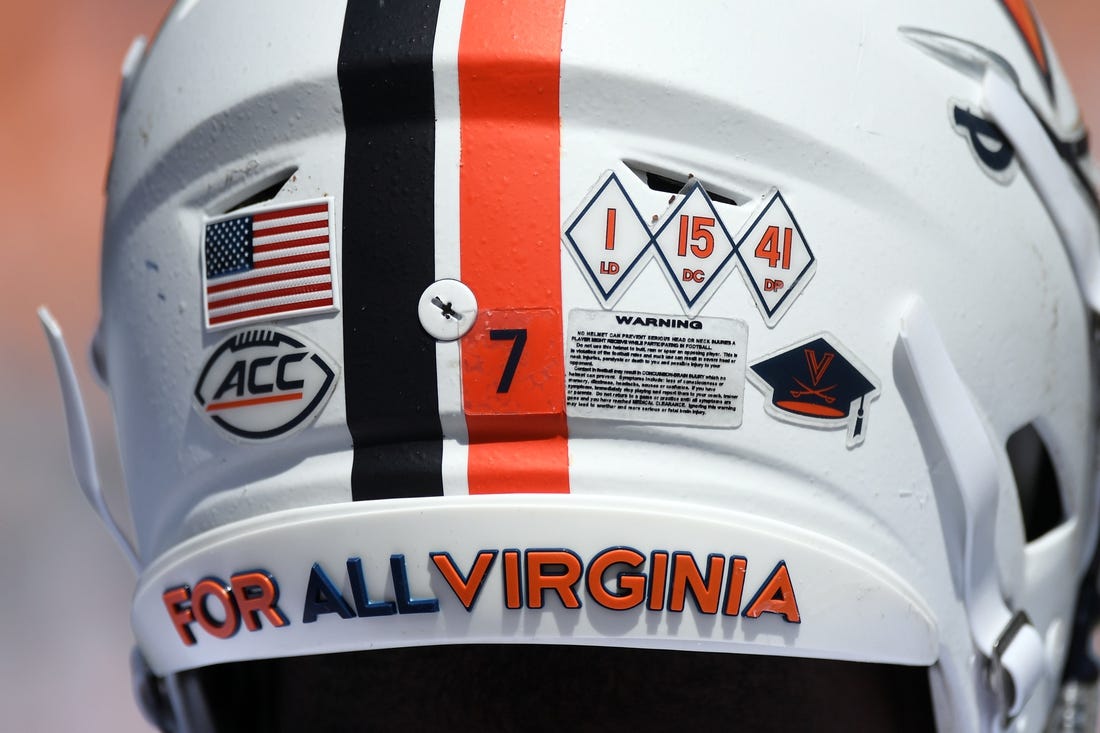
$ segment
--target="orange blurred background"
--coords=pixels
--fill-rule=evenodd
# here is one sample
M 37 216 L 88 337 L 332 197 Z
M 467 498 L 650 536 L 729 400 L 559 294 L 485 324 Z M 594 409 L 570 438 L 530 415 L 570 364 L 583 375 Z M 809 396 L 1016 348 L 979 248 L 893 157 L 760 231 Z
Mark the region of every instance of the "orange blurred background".
M 130 692 L 129 651 L 133 644 L 129 626 L 129 605 L 135 577 L 78 489 L 70 467 L 60 394 L 34 308 L 45 302 L 63 326 L 90 410 L 108 501 L 125 515 L 107 400 L 87 370 L 87 349 L 98 313 L 98 263 L 104 187 L 122 59 L 135 35 L 151 36 L 170 5 L 166 0 L 38 0 L 32 3 L 6 3 L 0 21 L 0 160 L 6 161 L 6 174 L 0 178 L 0 214 L 6 254 L 0 313 L 0 468 L 5 479 L 0 498 L 0 729 L 7 731 L 150 731 Z
M 124 516 L 121 484 L 106 399 L 87 373 L 86 352 L 98 313 L 98 261 L 103 195 L 121 61 L 134 35 L 151 36 L 169 4 L 164 0 L 40 0 L 6 6 L 0 26 L 0 77 L 4 101 L 0 119 L 0 158 L 8 163 L 0 182 L 0 211 L 7 251 L 0 322 L 0 465 L 6 478 L 0 503 L 0 727 L 14 731 L 147 731 L 130 694 L 128 656 L 132 641 L 127 620 L 134 577 L 78 490 L 69 468 L 61 402 L 48 352 L 33 310 L 46 302 L 63 326 L 88 401 L 108 500 Z M 1087 119 L 1100 127 L 1100 4 L 1094 0 L 1034 0 Z

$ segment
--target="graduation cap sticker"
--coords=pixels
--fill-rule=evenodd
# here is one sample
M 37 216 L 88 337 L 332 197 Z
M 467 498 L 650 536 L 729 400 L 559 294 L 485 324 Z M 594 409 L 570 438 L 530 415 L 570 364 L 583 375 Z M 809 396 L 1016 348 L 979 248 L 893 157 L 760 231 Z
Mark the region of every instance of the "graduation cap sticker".
M 850 448 L 860 445 L 865 437 L 867 404 L 878 396 L 880 388 L 877 378 L 831 334 L 821 333 L 802 342 L 765 357 L 749 365 L 749 380 L 769 398 L 765 408 L 768 413 L 781 420 L 817 428 L 833 429 L 847 426 L 848 431 L 847 444 Z

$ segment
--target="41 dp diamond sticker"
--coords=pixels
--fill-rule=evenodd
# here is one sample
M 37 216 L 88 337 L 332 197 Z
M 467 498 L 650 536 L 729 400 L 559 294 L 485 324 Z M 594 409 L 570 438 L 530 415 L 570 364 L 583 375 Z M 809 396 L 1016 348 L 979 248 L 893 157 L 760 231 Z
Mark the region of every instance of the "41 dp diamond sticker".
M 806 286 L 816 270 L 816 259 L 789 207 L 778 190 L 774 189 L 765 196 L 766 203 L 757 218 L 749 227 L 737 246 L 737 255 L 741 263 L 743 276 L 768 327 L 775 325 Z
M 643 269 L 652 235 L 615 173 L 609 169 L 600 178 L 564 226 L 562 237 L 563 244 L 574 258 L 605 308 L 611 308 Z
M 672 285 L 686 313 L 691 316 L 699 312 L 729 271 L 728 265 L 733 258 L 735 247 L 732 238 L 718 214 L 710 197 L 697 180 L 691 180 L 682 191 L 683 198 L 666 217 L 655 237 L 657 252 Z

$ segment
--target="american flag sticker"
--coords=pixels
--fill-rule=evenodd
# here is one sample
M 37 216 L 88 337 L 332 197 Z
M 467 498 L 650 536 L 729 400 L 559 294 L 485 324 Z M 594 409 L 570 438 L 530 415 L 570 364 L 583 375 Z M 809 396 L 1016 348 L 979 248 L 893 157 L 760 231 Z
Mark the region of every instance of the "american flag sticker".
M 265 207 L 209 219 L 203 228 L 201 264 L 205 322 L 207 328 L 213 330 L 250 323 L 339 310 L 335 285 L 334 224 L 332 198 L 326 198 Z

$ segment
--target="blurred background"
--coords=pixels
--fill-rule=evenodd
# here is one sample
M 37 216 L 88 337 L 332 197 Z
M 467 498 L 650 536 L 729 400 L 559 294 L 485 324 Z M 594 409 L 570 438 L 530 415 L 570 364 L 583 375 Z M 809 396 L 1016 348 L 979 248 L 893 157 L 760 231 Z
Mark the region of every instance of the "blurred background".
M 0 156 L 10 172 L 0 180 L 0 214 L 6 258 L 0 290 L 0 619 L 0 729 L 7 731 L 149 731 L 130 693 L 129 650 L 133 644 L 127 612 L 135 577 L 77 487 L 70 468 L 61 400 L 49 353 L 34 311 L 39 304 L 47 303 L 64 329 L 90 409 L 103 481 L 116 516 L 126 516 L 108 402 L 87 369 L 87 351 L 98 314 L 98 259 L 105 181 L 123 55 L 136 34 L 152 35 L 170 4 L 165 0 L 38 0 L 32 3 L 4 2 L 0 15 Z
M 103 196 L 121 62 L 132 39 L 139 33 L 151 37 L 170 4 L 164 0 L 38 0 L 33 3 L 6 3 L 0 15 L 0 156 L 9 171 L 0 181 L 0 213 L 7 259 L 0 294 L 0 472 L 0 640 L 0 728 L 12 731 L 149 731 L 131 697 L 129 671 L 129 603 L 135 577 L 82 496 L 70 469 L 61 401 L 50 357 L 34 312 L 38 304 L 47 303 L 65 331 L 90 410 L 104 486 L 116 514 L 128 526 L 107 400 L 87 370 L 87 349 L 98 313 L 98 265 Z M 1100 3 L 1095 0 L 1033 0 L 1093 131 L 1100 130 Z

